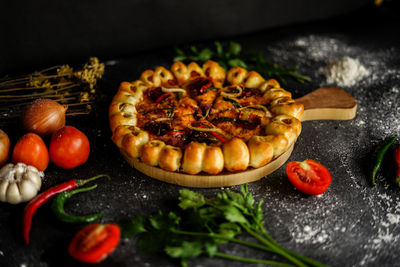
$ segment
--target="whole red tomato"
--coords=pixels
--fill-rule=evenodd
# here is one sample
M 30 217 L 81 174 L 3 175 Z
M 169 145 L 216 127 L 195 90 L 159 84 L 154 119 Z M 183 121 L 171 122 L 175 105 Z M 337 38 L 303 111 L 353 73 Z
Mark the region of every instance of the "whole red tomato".
M 49 161 L 49 153 L 46 146 L 41 137 L 36 134 L 32 133 L 27 133 L 19 139 L 15 146 L 13 150 L 12 158 L 12 162 L 15 164 L 21 162 L 36 167 L 39 171 L 43 171 L 47 168 Z
M 80 131 L 74 127 L 70 126 L 64 126 L 58 130 L 52 135 L 49 150 L 50 154 L 50 158 L 53 163 L 59 167 L 66 169 L 71 169 L 81 165 L 86 162 L 89 156 L 90 152 L 90 146 L 89 141 L 85 134 Z
M 9 157 L 10 151 L 10 140 L 8 136 L 5 132 L 0 129 L 0 167 L 2 167 L 7 161 Z

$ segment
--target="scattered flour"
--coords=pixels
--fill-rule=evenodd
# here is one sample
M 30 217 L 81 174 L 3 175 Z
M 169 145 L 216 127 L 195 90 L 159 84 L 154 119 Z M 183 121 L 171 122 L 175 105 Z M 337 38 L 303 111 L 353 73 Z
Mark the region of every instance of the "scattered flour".
M 309 225 L 305 225 L 307 226 L 304 226 L 303 231 L 298 233 L 295 237 L 296 242 L 301 244 L 306 243 L 317 244 L 317 243 L 321 244 L 325 243 L 328 239 L 329 235 L 326 230 L 322 229 L 323 230 L 316 228 L 317 229 L 312 229 Z
M 378 145 L 385 139 L 400 133 L 400 70 L 397 56 L 400 51 L 398 47 L 385 47 L 372 50 L 354 43 L 345 36 L 335 35 L 310 35 L 289 39 L 284 44 L 279 43 L 267 46 L 273 60 L 281 64 L 288 62 L 298 65 L 302 73 L 311 77 L 315 88 L 332 85 L 342 87 L 354 97 L 358 103 L 357 116 L 351 121 L 337 125 L 339 135 L 328 140 L 334 145 L 326 152 L 337 158 L 338 166 L 344 175 L 335 178 L 346 180 L 346 187 L 340 188 L 342 193 L 329 191 L 314 201 L 288 198 L 285 202 L 280 195 L 272 203 L 283 203 L 271 209 L 277 213 L 284 213 L 292 215 L 290 223 L 279 219 L 279 225 L 286 226 L 286 234 L 300 247 L 315 247 L 322 251 L 330 251 L 330 257 L 337 255 L 337 262 L 348 262 L 349 266 L 383 266 L 382 261 L 387 258 L 394 259 L 393 251 L 398 251 L 400 240 L 400 197 L 389 179 L 381 178 L 379 187 L 373 188 L 368 186 L 368 171 L 364 169 L 365 164 L 360 160 L 367 160 L 373 147 Z M 331 122 L 313 122 L 316 140 L 323 140 L 323 130 L 333 130 L 326 125 Z M 318 141 L 311 141 L 306 151 L 318 150 Z M 354 206 L 363 209 L 354 210 L 352 202 L 359 203 Z M 347 250 L 352 245 L 352 252 Z
M 365 68 L 358 60 L 347 56 L 340 59 L 330 62 L 323 70 L 327 78 L 327 82 L 331 84 L 336 84 L 340 86 L 352 86 L 365 77 L 370 75 L 370 71 Z

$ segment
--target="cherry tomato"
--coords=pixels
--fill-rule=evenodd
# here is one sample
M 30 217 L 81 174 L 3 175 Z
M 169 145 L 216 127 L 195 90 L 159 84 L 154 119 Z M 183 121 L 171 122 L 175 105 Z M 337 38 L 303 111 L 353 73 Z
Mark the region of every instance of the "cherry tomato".
M 15 164 L 21 162 L 36 167 L 39 171 L 43 171 L 47 168 L 49 161 L 49 153 L 45 144 L 40 136 L 34 133 L 27 133 L 19 139 L 14 147 L 12 157 L 12 162 Z
M 101 224 L 95 223 L 86 226 L 77 233 L 76 233 L 68 247 L 68 251 L 71 256 L 76 259 L 82 262 L 87 263 L 96 263 L 104 259 L 115 249 L 119 242 L 120 238 L 120 229 L 118 225 L 114 224 Z
M 10 151 L 10 140 L 8 136 L 5 132 L 0 129 L 0 167 L 2 167 L 7 161 L 9 157 Z
M 86 162 L 89 156 L 90 152 L 90 146 L 89 141 L 85 134 L 80 131 L 74 127 L 70 126 L 65 126 L 56 131 L 52 136 L 49 149 L 50 154 L 50 158 L 55 165 L 62 168 L 67 169 L 71 169 L 81 165 Z
M 300 191 L 307 194 L 312 195 L 317 195 L 321 194 L 325 192 L 329 186 L 332 180 L 331 174 L 327 168 L 321 164 L 311 159 L 308 159 L 302 162 L 295 161 L 287 163 L 286 172 L 288 177 L 291 183 Z

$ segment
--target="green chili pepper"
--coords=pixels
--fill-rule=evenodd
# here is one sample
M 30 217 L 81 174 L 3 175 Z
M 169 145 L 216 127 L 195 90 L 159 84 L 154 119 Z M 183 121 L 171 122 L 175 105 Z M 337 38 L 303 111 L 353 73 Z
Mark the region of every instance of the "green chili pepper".
M 183 93 L 181 92 L 177 92 L 176 95 L 177 95 L 177 99 L 178 101 L 182 99 Z
M 232 122 L 232 123 L 236 121 L 236 119 L 235 118 L 227 117 L 217 117 L 213 119 L 212 118 L 212 122 Z
M 55 197 L 53 202 L 52 205 L 52 210 L 55 216 L 59 219 L 64 222 L 71 223 L 90 223 L 96 220 L 104 214 L 101 212 L 94 214 L 83 216 L 79 216 L 71 215 L 65 212 L 64 207 L 65 202 L 73 195 L 77 193 L 84 192 L 92 190 L 97 187 L 97 184 L 94 185 L 90 187 L 80 188 L 74 190 L 61 192 Z
M 393 144 L 396 141 L 397 137 L 398 136 L 394 136 L 392 139 L 379 149 L 377 154 L 375 164 L 372 173 L 372 183 L 375 187 L 376 184 L 375 179 L 377 173 L 381 166 L 383 159 L 384 156 L 387 151 Z
M 223 100 L 231 102 L 234 106 L 236 108 L 241 108 L 242 106 L 240 103 L 233 99 L 227 97 L 223 97 Z

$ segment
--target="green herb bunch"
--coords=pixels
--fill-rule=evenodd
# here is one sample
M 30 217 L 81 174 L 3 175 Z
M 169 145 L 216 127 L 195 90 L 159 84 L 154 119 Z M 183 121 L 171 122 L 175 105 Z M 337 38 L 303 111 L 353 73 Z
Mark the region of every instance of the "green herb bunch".
M 256 204 L 253 195 L 248 192 L 248 186 L 244 185 L 239 193 L 228 190 L 217 194 L 216 198 L 207 198 L 202 194 L 185 189 L 180 190 L 178 210 L 165 213 L 160 211 L 154 215 L 147 216 L 139 215 L 132 219 L 121 223 L 122 232 L 124 237 L 128 238 L 139 235 L 137 246 L 139 251 L 151 253 L 165 253 L 172 258 L 179 259 L 182 266 L 187 266 L 189 260 L 201 255 L 205 255 L 244 262 L 265 264 L 272 266 L 324 266 L 324 265 L 282 247 L 268 234 L 264 227 L 262 201 Z M 249 248 L 257 249 L 265 252 L 277 254 L 286 259 L 285 262 L 244 257 L 227 254 L 219 251 L 218 247 L 229 242 L 239 244 Z M 237 237 L 247 235 L 253 237 L 254 242 L 246 241 Z
M 242 48 L 240 44 L 235 42 L 229 42 L 229 44 L 224 47 L 220 42 L 216 41 L 214 49 L 208 47 L 200 49 L 195 46 L 191 46 L 187 49 L 175 48 L 175 54 L 174 61 L 182 61 L 186 62 L 193 61 L 200 63 L 202 63 L 208 60 L 213 60 L 218 62 L 222 67 L 226 69 L 238 66 L 250 70 L 258 71 L 264 78 L 277 78 L 281 83 L 286 84 L 285 78 L 288 77 L 292 78 L 301 83 L 312 81 L 310 77 L 298 73 L 298 67 L 290 69 L 282 67 L 273 62 L 267 61 L 261 51 L 251 51 L 246 54 L 242 54 Z

